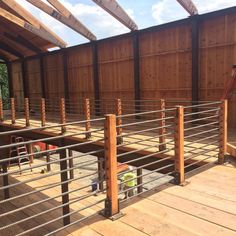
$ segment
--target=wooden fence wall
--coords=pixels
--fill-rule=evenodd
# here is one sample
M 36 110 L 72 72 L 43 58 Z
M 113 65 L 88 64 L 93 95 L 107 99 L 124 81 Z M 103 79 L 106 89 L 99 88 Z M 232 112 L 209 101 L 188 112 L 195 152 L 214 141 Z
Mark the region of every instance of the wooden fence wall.
M 49 53 L 43 55 L 43 66 L 40 67 L 40 57 L 25 58 L 27 76 L 23 76 L 26 81 L 22 82 L 21 65 L 19 61 L 13 62 L 13 80 L 15 96 L 23 96 L 23 85 L 27 83 L 29 97 L 41 97 L 44 85 L 45 97 L 50 98 L 66 97 L 73 101 L 86 97 L 105 99 L 110 98 L 137 99 L 137 93 L 140 99 L 153 99 L 192 100 L 193 96 L 192 84 L 194 69 L 198 71 L 198 88 L 194 88 L 198 93 L 199 100 L 220 100 L 223 92 L 224 86 L 231 73 L 231 66 L 236 63 L 236 7 L 228 9 L 158 26 L 132 33 L 110 38 Z M 236 127 L 236 95 L 229 104 L 230 115 L 229 119 L 230 127 Z M 193 52 L 193 21 L 198 24 L 198 51 Z M 198 56 L 198 60 L 194 64 L 191 55 Z M 138 46 L 134 38 L 138 35 Z M 139 51 L 134 51 L 137 46 Z M 137 86 L 137 78 L 140 84 Z

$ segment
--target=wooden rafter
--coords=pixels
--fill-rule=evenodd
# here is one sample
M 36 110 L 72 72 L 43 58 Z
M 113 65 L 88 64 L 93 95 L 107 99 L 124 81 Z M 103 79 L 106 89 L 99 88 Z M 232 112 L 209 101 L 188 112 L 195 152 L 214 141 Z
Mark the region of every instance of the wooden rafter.
M 1 40 L 0 43 L 0 49 L 9 53 L 13 55 L 14 56 L 15 56 L 19 58 L 23 58 L 24 56 L 24 55 L 20 53 L 20 52 L 16 50 L 12 47 L 7 44 Z
M 64 48 L 66 47 L 66 43 L 58 36 L 46 26 L 42 23 L 35 17 L 29 12 L 20 5 L 13 0 L 2 0 L 2 2 L 3 2 L 15 12 L 19 14 L 25 21 L 29 23 L 36 28 L 42 30 L 40 31 L 44 32 L 44 35 L 48 35 L 48 38 L 52 38 L 51 39 L 50 42 L 62 48 Z M 52 40 L 57 43 L 53 43 L 51 40 Z M 39 34 L 38 36 L 40 36 Z M 48 40 L 47 38 L 46 40 Z
M 59 46 L 60 47 L 64 47 L 64 45 L 63 45 L 51 35 L 46 32 L 43 30 L 36 27 L 16 16 L 1 8 L 0 9 L 0 16 L 17 25 L 40 37 L 50 42 L 55 45 Z
M 13 35 L 12 33 L 4 32 L 3 35 L 8 39 L 24 47 L 25 48 L 26 48 L 36 53 L 40 53 L 44 51 L 42 50 L 41 49 L 37 47 L 28 40 L 23 37 L 24 36 L 18 35 Z
M 53 8 L 56 8 L 58 12 L 59 12 L 66 17 L 70 17 L 68 16 L 72 15 L 70 11 L 63 5 L 57 0 L 46 0 L 53 6 L 55 7 Z
M 198 11 L 195 5 L 192 0 L 177 0 L 179 3 L 191 16 L 194 15 L 198 14 Z
M 59 21 L 83 36 L 92 41 L 92 40 L 96 40 L 96 36 L 90 31 L 78 20 L 70 13 L 70 15 L 69 16 L 65 16 L 64 14 L 68 15 L 68 11 L 64 10 L 63 14 L 59 12 L 47 4 L 40 0 L 25 0 L 27 1 L 33 5 L 46 13 Z M 53 1 L 53 3 L 56 7 L 55 8 L 59 5 L 55 4 L 58 1 Z M 62 8 L 62 5 L 60 3 L 60 9 Z
M 137 30 L 138 28 L 138 26 L 136 24 L 130 17 L 116 1 L 117 0 L 91 0 L 101 7 L 110 14 L 127 27 L 131 30 Z

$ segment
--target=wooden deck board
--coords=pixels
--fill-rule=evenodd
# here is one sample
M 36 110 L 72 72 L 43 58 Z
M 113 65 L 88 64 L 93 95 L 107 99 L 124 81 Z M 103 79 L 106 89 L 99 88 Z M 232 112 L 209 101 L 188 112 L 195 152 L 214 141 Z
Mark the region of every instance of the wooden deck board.
M 113 222 L 101 216 L 97 216 L 74 225 L 56 234 L 60 236 L 70 235 L 93 236 L 110 235 L 114 236 L 147 235 L 153 236 L 160 235 L 193 236 L 198 235 L 227 236 L 236 235 L 236 216 L 235 185 L 236 169 L 229 166 L 222 166 L 216 165 L 193 176 L 188 179 L 189 184 L 183 187 L 168 184 L 162 187 L 157 191 L 152 191 L 126 203 L 121 211 L 126 215 L 114 222 Z M 58 205 L 61 199 L 59 198 L 29 209 L 26 209 L 13 216 L 9 216 L 0 221 L 2 226 L 17 219 L 23 218 Z M 32 226 L 38 225 L 61 215 L 61 208 L 55 211 L 16 226 L 6 231 L 5 236 L 13 236 L 15 231 L 21 232 Z M 45 191 L 32 195 L 24 200 L 24 204 L 37 201 L 60 194 L 60 188 L 56 187 L 49 191 Z M 29 184 L 24 184 L 14 189 L 13 195 L 36 189 L 46 184 L 44 179 L 40 179 Z M 52 224 L 46 225 L 42 228 L 29 235 L 43 235 L 62 226 L 61 220 Z M 40 173 L 35 171 L 33 173 L 24 171 L 22 175 L 15 175 L 10 179 L 15 181 L 26 180 L 38 175 Z M 102 199 L 102 194 L 96 197 L 91 197 L 86 200 L 72 205 L 71 209 L 75 210 L 81 208 L 81 206 L 94 202 L 94 199 Z M 104 205 L 100 205 L 82 212 L 73 216 L 72 221 L 79 219 L 82 213 L 86 215 L 92 214 L 101 209 Z M 21 206 L 23 202 L 14 201 L 10 204 L 0 205 L 1 212 Z M 78 188 L 81 184 L 78 180 L 70 184 L 70 189 Z M 59 180 L 58 176 L 47 178 L 48 184 Z M 80 192 L 75 192 L 72 197 L 77 197 Z

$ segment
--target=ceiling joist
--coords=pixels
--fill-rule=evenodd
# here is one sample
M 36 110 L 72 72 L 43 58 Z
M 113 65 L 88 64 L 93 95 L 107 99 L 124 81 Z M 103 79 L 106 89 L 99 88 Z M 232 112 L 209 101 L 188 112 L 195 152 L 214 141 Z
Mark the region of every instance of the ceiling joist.
M 198 11 L 195 5 L 192 1 L 193 0 L 177 0 L 182 7 L 192 16 L 198 14 Z
M 17 25 L 24 29 L 29 30 L 27 31 L 31 32 L 36 35 L 50 42 L 55 45 L 62 47 L 65 45 L 63 45 L 51 35 L 41 29 L 37 28 L 29 23 L 16 16 L 1 8 L 0 9 L 0 16 Z
M 22 58 L 25 56 L 18 51 L 19 50 L 15 50 L 15 49 L 4 42 L 2 41 L 0 41 L 0 49 L 9 53 L 13 55 L 14 56 L 19 57 L 17 58 Z
M 33 5 L 46 13 L 59 21 L 83 36 L 92 41 L 92 40 L 96 40 L 96 36 L 90 31 L 78 20 L 70 13 L 70 14 L 68 17 L 59 12 L 47 4 L 46 4 L 40 0 L 25 0 L 27 1 Z M 59 5 L 55 4 L 58 1 L 52 1 L 55 6 L 55 8 Z M 65 11 L 65 8 L 64 11 L 67 16 L 68 11 Z M 60 5 L 60 9 L 64 6 Z
M 44 51 L 34 45 L 28 40 L 23 37 L 24 36 L 18 35 L 14 35 L 10 33 L 6 32 L 3 33 L 3 34 L 7 39 L 12 41 L 24 47 L 25 48 L 30 50 L 36 53 L 40 53 Z
M 54 44 L 59 47 L 64 48 L 66 47 L 66 43 L 59 37 L 42 23 L 29 12 L 23 8 L 20 4 L 17 3 L 13 0 L 2 0 L 2 2 L 3 2 L 15 12 L 25 19 L 24 20 L 34 27 L 34 28 L 38 29 L 45 34 L 43 35 L 46 36 L 51 39 L 50 42 Z M 40 38 L 41 36 L 37 34 Z M 47 40 L 49 41 L 50 40 L 46 39 Z M 29 28 L 31 28 L 30 26 Z
M 124 10 L 116 1 L 117 0 L 91 0 L 101 7 L 115 18 L 131 30 L 137 30 L 138 28 L 138 26 L 136 24 Z

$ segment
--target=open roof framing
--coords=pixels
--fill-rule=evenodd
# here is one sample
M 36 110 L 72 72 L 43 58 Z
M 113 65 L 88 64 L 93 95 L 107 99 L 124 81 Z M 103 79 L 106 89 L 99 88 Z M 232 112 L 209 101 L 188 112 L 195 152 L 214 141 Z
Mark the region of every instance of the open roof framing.
M 57 46 L 61 48 L 66 47 L 66 43 L 57 35 L 41 22 L 22 6 L 14 0 L 2 0 L 0 3 L 0 40 L 1 44 L 0 51 L 0 58 L 6 61 L 9 61 L 30 56 L 47 51 L 50 48 Z M 58 0 L 47 0 L 48 4 L 47 4 L 41 0 L 25 0 L 41 10 L 91 41 L 96 40 L 96 36 L 83 24 Z M 120 22 L 132 31 L 137 30 L 138 26 L 134 21 L 119 4 L 116 0 L 91 0 L 101 7 Z M 198 14 L 198 11 L 192 0 L 177 0 L 184 9 L 192 16 Z

